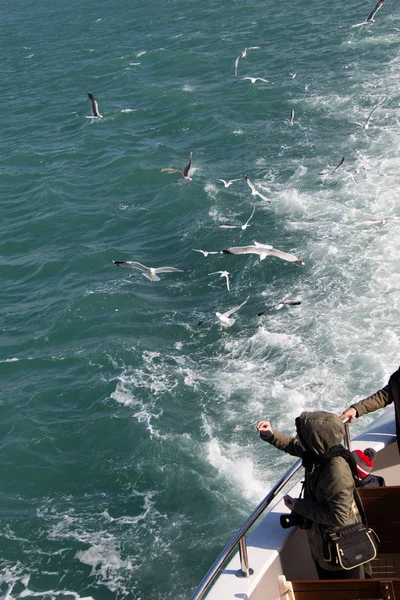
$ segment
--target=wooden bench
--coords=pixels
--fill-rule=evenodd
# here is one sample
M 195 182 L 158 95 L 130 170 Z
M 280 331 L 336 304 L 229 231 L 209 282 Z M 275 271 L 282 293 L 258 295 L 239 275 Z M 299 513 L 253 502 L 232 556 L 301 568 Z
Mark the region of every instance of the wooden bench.
M 279 594 L 281 600 L 360 600 L 364 599 L 373 600 L 393 600 L 400 599 L 400 579 L 396 579 L 390 580 L 386 579 L 338 580 L 298 580 L 288 581 L 282 574 L 278 579 Z
M 396 554 L 400 553 L 400 486 L 386 486 L 388 487 L 366 488 L 359 488 L 360 497 L 361 497 L 366 514 L 368 524 L 377 534 L 380 540 L 378 551 L 380 553 L 389 553 Z

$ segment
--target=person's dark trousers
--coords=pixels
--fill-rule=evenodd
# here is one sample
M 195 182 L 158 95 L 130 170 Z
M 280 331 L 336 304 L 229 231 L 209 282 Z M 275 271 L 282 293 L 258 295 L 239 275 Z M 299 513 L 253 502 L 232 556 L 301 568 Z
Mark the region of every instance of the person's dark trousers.
M 362 565 L 349 570 L 342 569 L 333 571 L 324 569 L 315 561 L 315 565 L 317 570 L 318 577 L 320 580 L 333 579 L 364 579 L 364 569 Z

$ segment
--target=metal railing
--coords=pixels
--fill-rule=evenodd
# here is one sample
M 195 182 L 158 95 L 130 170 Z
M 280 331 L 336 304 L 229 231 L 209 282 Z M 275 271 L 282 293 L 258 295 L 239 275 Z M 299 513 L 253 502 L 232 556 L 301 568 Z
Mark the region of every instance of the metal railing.
M 251 527 L 254 524 L 280 492 L 300 469 L 302 465 L 302 461 L 298 459 L 294 464 L 277 483 L 256 508 L 244 524 L 226 546 L 204 577 L 192 596 L 190 600 L 201 600 L 214 582 L 219 573 L 222 566 L 229 558 L 238 545 L 239 551 L 241 569 L 236 574 L 242 577 L 248 577 L 254 573 L 249 565 L 245 535 Z M 345 424 L 344 446 L 351 451 L 351 441 L 348 420 Z
M 267 495 L 256 508 L 244 524 L 232 538 L 221 553 L 204 577 L 192 596 L 191 600 L 201 600 L 214 582 L 219 573 L 222 566 L 239 546 L 239 551 L 241 567 L 237 575 L 243 577 L 249 577 L 253 572 L 249 565 L 247 553 L 247 548 L 245 535 L 251 527 L 263 513 L 270 504 L 299 470 L 302 465 L 302 460 L 297 460 L 294 464 L 270 491 Z

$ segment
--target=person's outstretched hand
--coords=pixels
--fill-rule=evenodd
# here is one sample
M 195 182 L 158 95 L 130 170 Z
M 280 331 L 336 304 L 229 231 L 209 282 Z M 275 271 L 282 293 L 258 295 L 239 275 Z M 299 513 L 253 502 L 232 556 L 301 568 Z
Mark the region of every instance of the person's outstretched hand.
M 260 421 L 257 425 L 256 430 L 262 433 L 270 432 L 273 433 L 273 431 L 271 425 L 269 421 Z
M 352 407 L 350 407 L 342 413 L 343 414 L 338 417 L 342 420 L 348 419 L 349 424 L 351 424 L 353 422 L 357 415 L 356 409 Z

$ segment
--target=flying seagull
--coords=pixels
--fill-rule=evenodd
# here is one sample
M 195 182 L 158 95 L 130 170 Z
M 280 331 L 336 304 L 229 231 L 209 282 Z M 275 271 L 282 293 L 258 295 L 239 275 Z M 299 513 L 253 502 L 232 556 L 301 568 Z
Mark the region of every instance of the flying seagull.
M 255 77 L 247 76 L 240 79 L 243 80 L 250 80 L 252 84 L 256 83 L 257 81 L 261 81 L 267 83 L 269 83 L 269 81 L 265 79 L 260 77 Z
M 175 272 L 185 272 L 185 270 L 179 269 L 173 267 L 167 266 L 155 268 L 147 267 L 140 263 L 135 261 L 111 261 L 117 266 L 135 268 L 140 270 L 145 277 L 152 281 L 160 281 L 160 279 L 156 273 Z
M 252 196 L 258 196 L 265 201 L 269 203 L 271 203 L 271 201 L 259 192 L 256 189 L 246 174 L 245 178 L 247 183 L 251 190 L 252 194 Z
M 382 217 L 384 218 L 380 218 L 370 219 L 364 220 L 359 223 L 361 225 L 368 225 L 377 224 L 382 223 L 380 224 L 385 224 L 388 222 L 400 222 L 400 217 Z
M 246 58 L 247 56 L 247 51 L 250 50 L 254 49 L 258 49 L 261 47 L 257 46 L 254 46 L 256 47 L 246 47 L 236 59 L 235 62 L 235 76 L 239 75 L 238 74 L 238 66 L 240 58 Z
M 169 168 L 165 168 L 161 169 L 161 172 L 171 173 L 175 173 L 185 180 L 190 181 L 191 181 L 191 177 L 189 176 L 189 172 L 191 168 L 192 164 L 192 152 L 190 152 L 189 161 L 184 170 L 182 171 L 178 169 Z
M 365 21 L 350 26 L 346 26 L 343 28 L 370 27 L 375 21 L 374 17 L 378 11 L 382 6 L 385 0 L 378 0 L 378 1 L 371 13 L 370 13 Z
M 102 118 L 102 115 L 99 113 L 98 108 L 98 104 L 94 97 L 92 93 L 88 92 L 88 98 L 90 105 L 92 114 L 89 116 L 85 116 L 77 115 L 81 118 L 86 118 L 91 119 L 98 118 Z
M 304 265 L 303 261 L 294 255 L 274 248 L 270 245 L 265 245 L 254 241 L 254 245 L 245 246 L 239 247 L 232 247 L 222 250 L 222 254 L 258 254 L 260 257 L 260 261 L 264 260 L 268 256 L 275 256 L 283 260 L 300 265 Z
M 225 271 L 216 271 L 218 272 L 209 273 L 208 275 L 220 274 L 220 277 L 225 277 L 226 279 L 226 283 L 228 291 L 230 291 L 229 272 Z
M 215 313 L 220 322 L 220 329 L 221 331 L 223 327 L 227 328 L 231 326 L 235 323 L 235 319 L 231 318 L 229 318 L 231 314 L 232 314 L 237 311 L 248 301 L 249 297 L 249 295 L 244 302 L 237 306 L 229 310 L 224 313 L 217 312 Z
M 217 181 L 221 181 L 224 185 L 225 188 L 228 188 L 233 182 L 241 180 L 239 179 L 225 180 L 223 179 L 217 179 Z
M 370 112 L 364 124 L 357 122 L 355 123 L 358 125 L 359 125 L 365 129 L 369 129 L 369 122 L 371 117 L 374 112 L 382 103 L 381 101 L 379 102 L 378 102 Z
M 284 305 L 287 306 L 296 306 L 301 304 L 301 301 L 284 300 L 280 302 L 267 307 L 267 308 L 257 314 L 258 316 L 262 316 L 263 314 L 269 310 L 274 308 L 277 310 L 281 309 Z
M 290 116 L 290 118 L 289 119 L 285 119 L 285 121 L 291 125 L 295 124 L 294 123 L 294 109 L 291 109 Z
M 218 254 L 221 252 L 217 251 L 205 251 L 201 249 L 191 249 L 194 251 L 202 253 L 205 257 L 206 257 L 211 254 Z
M 240 228 L 243 230 L 245 230 L 248 226 L 249 223 L 253 216 L 255 212 L 255 207 L 253 207 L 253 210 L 250 216 L 246 222 L 242 225 L 219 225 L 220 228 L 232 229 L 233 228 Z
M 342 165 L 345 159 L 345 157 L 342 157 L 340 161 L 336 167 L 332 170 L 332 174 L 336 172 L 338 168 Z M 329 173 L 330 172 L 330 168 L 329 170 L 328 168 L 318 174 L 321 175 L 325 175 Z
M 289 73 L 289 74 L 293 80 L 296 76 L 296 73 L 290 72 Z

